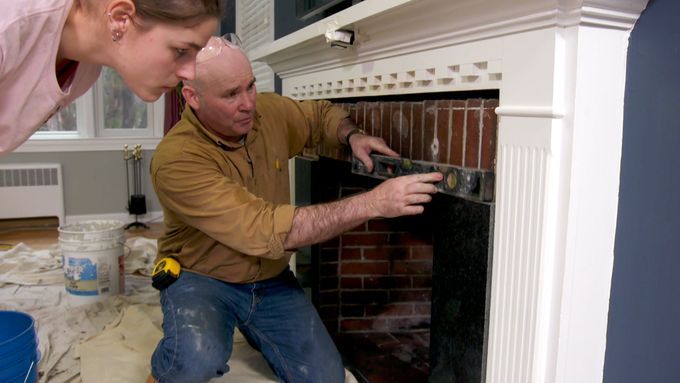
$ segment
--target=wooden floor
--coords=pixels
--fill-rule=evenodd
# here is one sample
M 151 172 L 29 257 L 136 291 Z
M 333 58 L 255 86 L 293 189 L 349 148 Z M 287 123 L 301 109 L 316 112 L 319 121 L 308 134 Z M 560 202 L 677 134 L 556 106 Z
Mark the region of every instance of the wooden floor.
M 36 250 L 46 249 L 58 242 L 59 234 L 57 220 L 48 218 L 45 219 L 0 220 L 0 250 L 6 250 L 11 248 L 19 243 L 23 243 Z M 148 224 L 149 229 L 137 227 L 133 227 L 125 231 L 126 238 L 141 236 L 149 238 L 158 238 L 162 234 L 163 228 L 162 222 L 153 222 Z

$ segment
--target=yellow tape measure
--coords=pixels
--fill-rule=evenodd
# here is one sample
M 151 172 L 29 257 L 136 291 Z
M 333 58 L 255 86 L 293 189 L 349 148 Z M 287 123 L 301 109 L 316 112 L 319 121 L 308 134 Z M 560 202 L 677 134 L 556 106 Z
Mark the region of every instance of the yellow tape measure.
M 157 289 L 161 290 L 166 288 L 177 280 L 181 271 L 181 265 L 177 260 L 171 257 L 167 257 L 160 260 L 155 266 L 152 273 L 152 286 Z

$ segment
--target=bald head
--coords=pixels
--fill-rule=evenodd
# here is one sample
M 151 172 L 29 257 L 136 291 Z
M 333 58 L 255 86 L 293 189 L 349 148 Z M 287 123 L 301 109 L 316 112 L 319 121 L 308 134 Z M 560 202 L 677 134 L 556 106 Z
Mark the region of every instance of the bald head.
M 204 126 L 224 139 L 237 141 L 249 132 L 253 125 L 253 120 L 256 104 L 256 92 L 255 81 L 250 63 L 244 52 L 238 47 L 226 44 L 219 37 L 212 37 L 197 59 L 195 80 L 185 82 L 182 94 L 187 103 Z
M 229 77 L 242 75 L 252 76 L 252 70 L 250 62 L 246 55 L 239 47 L 232 45 L 227 45 L 220 37 L 212 36 L 204 48 L 206 59 L 202 60 L 197 58 L 195 80 L 185 81 L 185 84 L 193 87 L 199 91 L 203 90 L 219 81 Z

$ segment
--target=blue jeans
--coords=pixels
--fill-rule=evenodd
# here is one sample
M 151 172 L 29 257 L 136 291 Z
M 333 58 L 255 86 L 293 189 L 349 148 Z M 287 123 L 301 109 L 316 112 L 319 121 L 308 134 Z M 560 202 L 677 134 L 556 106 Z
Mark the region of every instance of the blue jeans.
M 251 346 L 260 351 L 278 378 L 284 382 L 310 382 L 327 383 L 344 382 L 344 368 L 338 351 L 313 306 L 306 297 L 292 272 L 288 269 L 274 278 L 256 283 L 232 284 L 190 272 L 182 272 L 178 280 L 161 292 L 161 305 L 164 316 L 163 323 L 164 335 L 151 358 L 152 374 L 158 383 L 199 383 L 224 375 L 229 371 L 228 362 L 232 352 L 234 327 L 238 327 Z

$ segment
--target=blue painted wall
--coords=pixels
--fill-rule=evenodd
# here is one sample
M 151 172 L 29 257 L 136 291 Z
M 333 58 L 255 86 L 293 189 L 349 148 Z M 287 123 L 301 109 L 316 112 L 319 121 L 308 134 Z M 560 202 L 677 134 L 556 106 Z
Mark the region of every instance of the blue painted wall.
M 676 0 L 651 0 L 631 33 L 628 55 L 619 207 L 604 375 L 605 383 L 680 382 L 680 151 L 680 2 Z

